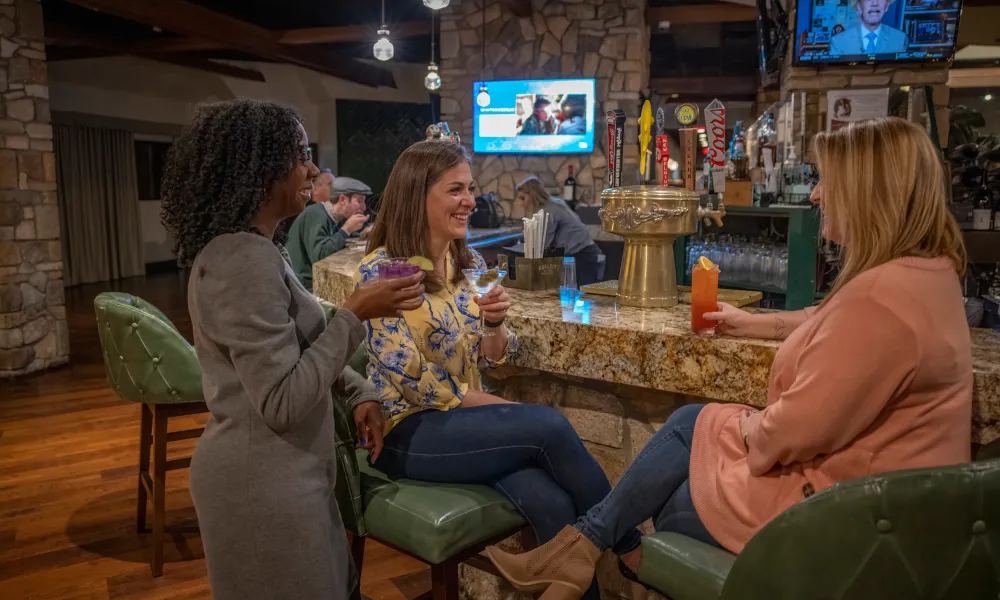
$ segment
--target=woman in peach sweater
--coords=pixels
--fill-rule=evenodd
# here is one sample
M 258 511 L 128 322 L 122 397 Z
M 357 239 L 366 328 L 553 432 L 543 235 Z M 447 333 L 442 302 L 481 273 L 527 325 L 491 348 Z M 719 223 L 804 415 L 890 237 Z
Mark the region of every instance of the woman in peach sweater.
M 924 132 L 912 123 L 892 118 L 857 123 L 836 132 L 818 134 L 814 148 L 822 181 L 811 197 L 824 210 L 823 235 L 844 247 L 842 269 L 833 289 L 817 309 L 757 316 L 729 309 L 713 314 L 727 333 L 786 339 L 774 359 L 765 410 L 723 403 L 679 408 L 643 449 L 613 491 L 558 537 L 529 553 L 512 555 L 491 547 L 487 552 L 501 573 L 519 589 L 543 593 L 543 600 L 574 600 L 590 584 L 598 556 L 650 518 L 659 530 L 676 531 L 738 553 L 761 527 L 796 502 L 837 482 L 893 470 L 969 462 L 972 382 L 971 349 L 959 281 L 966 259 L 959 228 L 947 209 L 944 177 L 937 151 Z M 628 577 L 639 562 L 639 548 L 625 552 L 619 565 Z

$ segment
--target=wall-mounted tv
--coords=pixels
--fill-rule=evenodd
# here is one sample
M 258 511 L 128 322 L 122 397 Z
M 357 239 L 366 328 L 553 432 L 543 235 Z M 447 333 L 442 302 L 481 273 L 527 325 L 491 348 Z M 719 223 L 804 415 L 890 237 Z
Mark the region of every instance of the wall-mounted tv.
M 475 82 L 473 87 L 474 109 L 474 152 L 488 153 L 543 154 L 590 153 L 594 151 L 595 79 L 557 79 L 553 80 L 531 80 Z M 482 85 L 487 87 L 488 102 L 480 102 Z
M 950 60 L 953 56 L 963 0 L 798 0 L 795 46 L 795 61 L 797 65 L 903 62 L 928 62 Z

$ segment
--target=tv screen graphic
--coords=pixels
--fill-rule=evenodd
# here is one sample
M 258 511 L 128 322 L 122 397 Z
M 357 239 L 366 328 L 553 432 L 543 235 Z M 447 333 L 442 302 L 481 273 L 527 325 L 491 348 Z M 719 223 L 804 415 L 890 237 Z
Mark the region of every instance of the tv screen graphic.
M 813 64 L 910 62 L 931 62 L 951 59 L 954 53 L 962 0 L 799 0 L 796 25 L 795 58 L 798 65 Z
M 485 83 L 490 101 L 484 103 L 476 102 L 474 109 L 474 151 L 486 153 L 547 154 L 590 153 L 594 151 L 595 135 L 595 79 L 559 79 L 551 80 L 488 81 L 474 83 L 473 97 L 478 99 L 480 87 Z

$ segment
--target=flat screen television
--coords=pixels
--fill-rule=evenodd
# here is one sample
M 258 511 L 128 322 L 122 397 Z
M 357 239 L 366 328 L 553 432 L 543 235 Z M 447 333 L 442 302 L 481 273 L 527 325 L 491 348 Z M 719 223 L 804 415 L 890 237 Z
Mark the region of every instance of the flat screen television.
M 962 0 L 799 0 L 795 33 L 795 61 L 796 65 L 910 62 L 930 62 L 950 60 L 954 54 L 962 5 Z
M 486 153 L 549 154 L 590 153 L 594 151 L 595 137 L 595 79 L 556 79 L 552 80 L 528 80 L 475 82 L 473 88 L 474 110 L 474 151 Z M 487 87 L 488 101 L 480 91 L 483 85 Z

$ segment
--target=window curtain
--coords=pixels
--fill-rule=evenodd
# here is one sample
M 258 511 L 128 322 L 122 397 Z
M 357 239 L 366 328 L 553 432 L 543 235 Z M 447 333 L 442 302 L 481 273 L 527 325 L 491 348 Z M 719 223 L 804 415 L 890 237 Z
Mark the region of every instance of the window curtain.
M 58 125 L 53 128 L 58 178 L 58 200 L 63 239 L 64 275 L 67 286 L 125 278 L 145 274 L 141 242 L 141 231 L 133 136 L 128 131 L 70 125 Z

